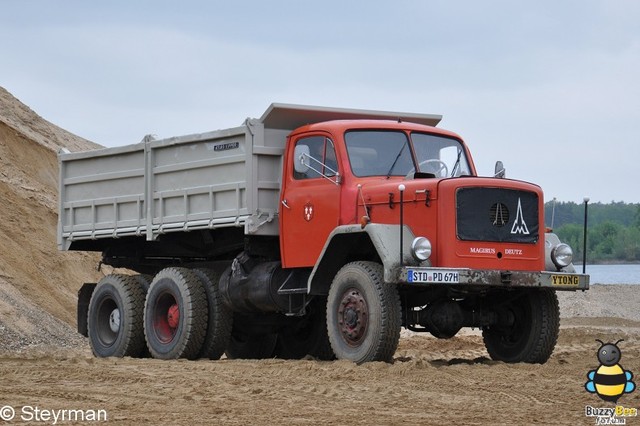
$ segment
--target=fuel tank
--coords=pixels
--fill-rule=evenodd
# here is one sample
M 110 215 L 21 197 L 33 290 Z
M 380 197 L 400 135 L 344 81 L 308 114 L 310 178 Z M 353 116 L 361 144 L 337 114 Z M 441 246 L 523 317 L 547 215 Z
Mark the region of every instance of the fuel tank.
M 219 283 L 219 289 L 225 304 L 235 312 L 250 313 L 280 312 L 287 313 L 294 313 L 304 309 L 305 295 L 291 290 L 300 290 L 306 288 L 309 271 L 296 269 L 287 270 L 282 269 L 280 261 L 262 261 L 258 258 L 254 258 L 243 252 L 234 260 L 232 264 L 223 274 Z

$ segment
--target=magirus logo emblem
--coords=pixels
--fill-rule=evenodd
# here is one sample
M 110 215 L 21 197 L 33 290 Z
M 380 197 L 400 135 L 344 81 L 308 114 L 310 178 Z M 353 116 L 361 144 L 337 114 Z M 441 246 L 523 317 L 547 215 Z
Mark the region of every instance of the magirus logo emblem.
M 516 218 L 511 230 L 511 234 L 518 234 L 529 235 L 529 231 L 526 223 L 524 220 L 522 208 L 521 204 L 521 200 L 522 199 L 518 198 L 518 204 L 517 209 Z

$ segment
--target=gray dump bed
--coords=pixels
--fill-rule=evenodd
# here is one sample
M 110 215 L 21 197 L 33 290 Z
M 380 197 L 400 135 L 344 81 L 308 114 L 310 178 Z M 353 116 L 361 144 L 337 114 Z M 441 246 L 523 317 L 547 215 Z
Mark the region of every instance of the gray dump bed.
M 272 104 L 260 119 L 247 119 L 242 126 L 229 129 L 159 140 L 150 140 L 134 145 L 77 153 L 63 153 L 59 154 L 60 174 L 58 243 L 61 250 L 69 250 L 73 241 L 136 236 L 145 236 L 147 240 L 155 240 L 160 234 L 230 226 L 243 226 L 246 234 L 277 235 L 279 198 L 283 154 L 287 135 L 300 125 L 336 119 L 358 119 L 367 118 L 402 119 L 433 125 L 438 123 L 441 116 Z

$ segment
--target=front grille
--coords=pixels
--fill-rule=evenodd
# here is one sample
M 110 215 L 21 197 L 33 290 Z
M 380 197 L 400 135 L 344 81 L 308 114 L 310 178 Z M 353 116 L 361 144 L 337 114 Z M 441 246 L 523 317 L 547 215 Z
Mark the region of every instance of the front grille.
M 457 237 L 461 240 L 525 243 L 535 243 L 539 240 L 538 205 L 538 195 L 533 192 L 501 188 L 486 188 L 470 187 L 468 188 L 459 188 L 456 193 Z

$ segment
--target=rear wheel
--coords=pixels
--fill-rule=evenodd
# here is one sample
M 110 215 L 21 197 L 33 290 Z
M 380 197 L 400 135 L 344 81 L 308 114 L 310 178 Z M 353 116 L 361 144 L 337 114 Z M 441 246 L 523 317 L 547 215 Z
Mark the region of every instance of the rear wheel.
M 522 290 L 520 295 L 501 306 L 501 316 L 508 316 L 512 318 L 511 324 L 488 327 L 483 330 L 483 337 L 486 348 L 492 359 L 512 363 L 518 362 L 537 363 L 545 363 L 551 355 L 557 341 L 559 326 L 559 310 L 557 297 L 554 291 L 543 289 L 545 290 Z
M 399 296 L 395 286 L 384 283 L 382 265 L 372 262 L 358 261 L 347 264 L 338 271 L 331 285 L 327 303 L 327 321 L 328 335 L 335 355 L 340 359 L 346 359 L 359 363 L 374 361 L 390 361 L 398 346 L 401 323 L 401 306 Z
M 134 278 L 138 283 L 141 287 L 145 296 L 153 279 L 153 275 L 143 274 L 133 275 Z
M 146 300 L 146 295 L 148 291 L 150 285 L 153 279 L 153 275 L 143 274 L 139 274 L 133 276 L 133 277 L 140 287 L 143 294 L 143 300 Z M 144 342 L 144 346 L 141 352 L 137 356 L 140 358 L 150 358 L 151 355 L 144 339 L 144 326 L 143 321 L 141 325 L 142 329 L 142 337 Z M 142 307 L 142 315 L 144 315 L 144 301 Z
M 165 359 L 172 359 L 181 358 L 196 359 L 201 349 L 206 335 L 208 317 L 206 296 L 203 284 L 196 274 L 187 269 L 170 267 L 162 270 L 155 276 L 147 294 L 144 312 L 144 331 L 149 351 L 154 358 Z
M 214 270 L 208 269 L 194 269 L 193 271 L 203 283 L 208 303 L 208 322 L 206 335 L 200 352 L 198 358 L 219 359 L 224 353 L 229 343 L 232 327 L 233 314 L 229 308 L 224 304 L 218 288 L 219 275 Z
M 144 348 L 143 320 L 144 304 L 144 294 L 142 289 L 134 278 L 130 276 L 115 274 L 104 276 L 97 285 L 89 303 L 88 316 L 88 331 L 90 345 L 94 354 L 99 357 L 110 357 L 139 356 Z

